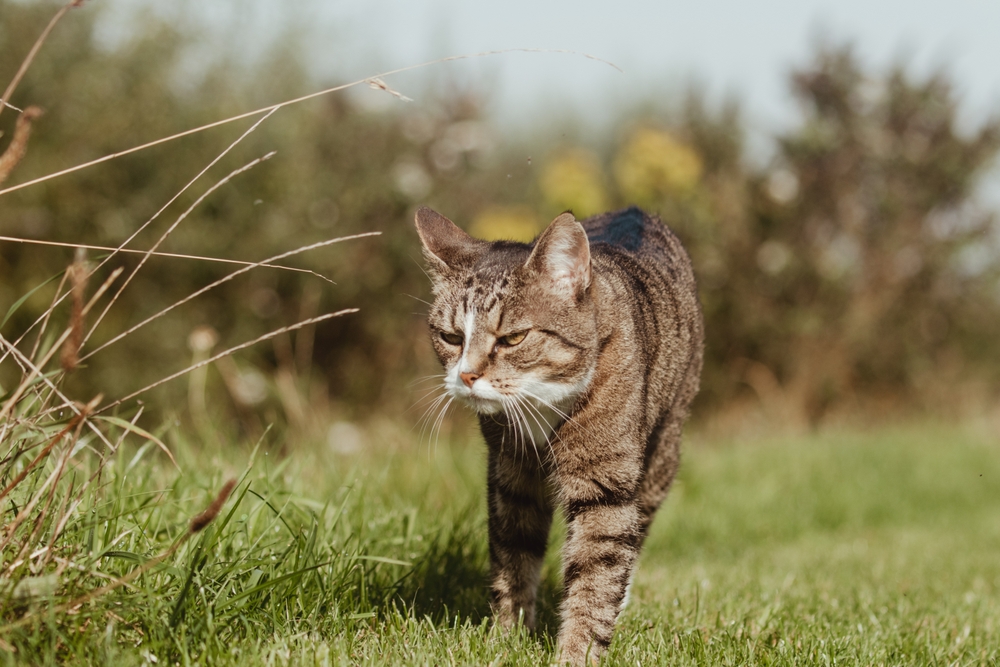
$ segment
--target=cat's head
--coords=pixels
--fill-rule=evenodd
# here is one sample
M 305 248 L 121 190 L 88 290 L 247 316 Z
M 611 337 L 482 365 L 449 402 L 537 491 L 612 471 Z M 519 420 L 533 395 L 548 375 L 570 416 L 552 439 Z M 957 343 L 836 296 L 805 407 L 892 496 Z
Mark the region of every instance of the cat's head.
M 590 247 L 585 231 L 569 212 L 558 216 L 532 244 L 475 239 L 435 211 L 422 206 L 416 213 L 416 224 L 436 296 L 428 317 L 434 347 L 446 371 L 445 385 L 448 392 L 483 414 L 508 412 L 524 401 L 565 411 L 588 384 L 596 364 L 598 340 L 592 285 Z

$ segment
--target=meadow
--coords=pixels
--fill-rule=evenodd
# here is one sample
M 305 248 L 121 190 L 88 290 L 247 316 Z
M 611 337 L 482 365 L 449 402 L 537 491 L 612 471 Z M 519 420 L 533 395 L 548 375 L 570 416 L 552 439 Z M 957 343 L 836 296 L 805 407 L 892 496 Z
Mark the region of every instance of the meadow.
M 204 444 L 172 428 L 163 437 L 177 459 L 176 467 L 150 441 L 139 447 L 123 443 L 82 499 L 81 509 L 60 538 L 57 558 L 1 593 L 0 662 L 7 664 L 323 665 L 328 664 L 543 664 L 550 659 L 558 619 L 560 526 L 554 530 L 544 577 L 539 633 L 502 636 L 489 623 L 483 448 L 473 430 L 432 442 L 407 429 L 385 426 L 342 448 L 337 442 L 260 442 L 239 448 Z M 739 665 L 993 665 L 1000 657 L 1000 450 L 986 422 L 961 426 L 926 423 L 740 442 L 689 436 L 682 471 L 643 553 L 635 590 L 604 664 Z M 213 523 L 125 584 L 89 598 L 86 592 L 129 577 L 177 540 L 231 476 L 238 483 Z M 86 455 L 78 458 L 72 478 L 87 478 Z M 25 501 L 14 493 L 5 503 L 5 514 Z M 41 465 L 32 476 L 40 483 L 49 471 Z
M 305 100 L 360 86 L 401 99 L 379 76 L 317 91 L 304 69 L 277 50 L 266 68 L 277 87 L 260 89 L 257 68 L 242 74 L 221 57 L 197 85 L 175 86 L 187 39 L 176 26 L 152 26 L 114 51 L 100 42 L 93 13 L 75 12 L 53 32 L 61 17 L 85 4 L 0 2 L 0 81 L 10 81 L 1 99 L 0 197 L 0 357 L 0 665 L 535 665 L 550 662 L 559 619 L 561 522 L 556 523 L 544 572 L 538 633 L 501 634 L 490 624 L 484 445 L 467 415 L 421 427 L 409 379 L 434 368 L 420 303 L 427 294 L 410 220 L 418 202 L 449 211 L 482 235 L 529 238 L 551 215 L 571 208 L 582 215 L 634 203 L 662 213 L 688 245 L 699 277 L 709 339 L 698 417 L 686 436 L 681 473 L 646 542 L 630 604 L 603 665 L 983 665 L 1000 663 L 1000 445 L 996 438 L 998 263 L 969 270 L 996 218 L 967 205 L 1000 150 L 1000 120 L 986 123 L 972 136 L 957 132 L 958 102 L 945 78 L 910 81 L 901 68 L 869 77 L 848 48 L 818 51 L 814 62 L 790 78 L 806 109 L 800 127 L 776 138 L 776 162 L 762 167 L 745 160 L 743 123 L 735 106 L 710 109 L 694 90 L 677 109 L 622 117 L 619 130 L 591 146 L 571 135 L 528 147 L 492 134 L 476 91 L 448 91 L 408 112 L 374 112 L 338 95 L 307 107 Z M 787 435 L 725 436 L 714 419 L 748 405 Z M 243 119 L 242 130 L 183 139 Z

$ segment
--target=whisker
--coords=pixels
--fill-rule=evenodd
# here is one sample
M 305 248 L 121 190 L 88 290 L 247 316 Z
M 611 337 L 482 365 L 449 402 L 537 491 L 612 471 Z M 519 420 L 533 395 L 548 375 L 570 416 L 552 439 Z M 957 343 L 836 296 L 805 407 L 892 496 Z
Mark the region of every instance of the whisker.
M 531 405 L 529 401 L 523 399 L 518 396 L 518 400 L 526 414 L 529 415 L 539 428 L 541 432 L 541 435 L 545 435 L 546 428 L 542 426 L 537 417 L 532 412 L 534 409 L 537 413 L 537 407 Z M 536 439 L 532 437 L 532 444 L 540 466 L 542 465 L 541 457 L 538 448 Z M 552 428 L 548 425 L 547 420 L 541 419 L 546 422 L 549 432 L 552 432 Z
M 559 416 L 568 421 L 572 418 L 566 413 L 550 402 L 531 392 L 525 389 L 519 389 L 520 393 L 540 403 L 544 406 L 552 410 Z
M 510 400 L 506 397 L 501 397 L 501 404 L 513 437 L 514 453 L 517 454 L 518 450 L 518 438 L 519 432 L 515 413 L 512 415 L 512 406 Z
M 416 402 L 415 405 L 426 399 L 427 396 L 433 392 L 438 391 L 446 391 L 447 389 L 442 385 L 436 385 L 438 386 L 424 387 L 420 389 L 425 392 L 421 396 Z
M 436 415 L 437 410 L 442 403 L 449 397 L 447 393 L 442 392 L 440 395 L 433 399 L 425 409 L 421 417 L 415 425 L 420 428 L 420 437 L 422 441 L 425 432 L 432 422 L 432 418 Z
M 537 401 L 554 412 L 560 417 L 566 421 L 571 423 L 590 434 L 590 430 L 571 416 L 550 402 L 523 388 L 518 391 L 523 394 Z
M 531 440 L 532 447 L 541 465 L 541 460 L 534 437 L 532 437 L 531 428 L 519 397 L 515 396 L 510 396 L 512 406 L 518 416 L 519 421 L 522 426 L 522 441 L 524 454 L 527 455 L 527 440 Z
M 530 436 L 530 428 L 528 425 L 522 410 L 517 401 L 516 397 L 512 397 L 511 404 L 517 418 L 518 428 L 521 438 L 522 453 L 526 456 L 527 452 L 528 439 Z
M 549 423 L 545 416 L 538 407 L 532 404 L 530 400 L 522 399 L 524 407 L 531 416 L 540 429 L 544 430 L 547 429 L 551 433 L 555 432 L 553 425 Z
M 402 293 L 403 295 L 430 306 L 434 305 L 433 304 L 416 296 L 405 293 Z
M 436 453 L 438 447 L 441 428 L 446 414 L 451 405 L 454 400 L 454 396 L 449 396 L 447 401 L 439 413 L 432 431 L 434 435 L 434 440 L 433 448 Z
M 410 388 L 414 387 L 417 385 L 425 383 L 429 381 L 444 378 L 447 376 L 444 374 L 437 374 L 435 375 L 430 375 L 421 377 L 414 380 L 407 385 Z

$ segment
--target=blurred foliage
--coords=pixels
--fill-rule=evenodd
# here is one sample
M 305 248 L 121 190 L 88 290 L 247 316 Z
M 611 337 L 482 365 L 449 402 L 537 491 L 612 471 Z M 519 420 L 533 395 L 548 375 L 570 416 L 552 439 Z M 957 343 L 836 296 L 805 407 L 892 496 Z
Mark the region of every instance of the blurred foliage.
M 551 208 L 573 211 L 578 218 L 583 218 L 608 210 L 609 203 L 601 165 L 596 155 L 590 151 L 579 148 L 573 148 L 559 153 L 551 158 L 542 170 L 539 183 L 546 205 Z
M 703 167 L 701 158 L 692 148 L 680 142 L 668 132 L 647 127 L 642 127 L 634 131 L 619 151 L 614 163 L 614 171 L 619 190 L 625 199 L 647 206 L 655 206 L 665 198 L 680 199 L 693 192 L 698 185 L 702 175 Z
M 496 206 L 488 208 L 476 216 L 469 228 L 469 233 L 479 238 L 491 240 L 498 240 L 502 239 L 529 242 L 544 228 L 543 219 L 530 207 L 523 205 L 519 206 Z
M 624 118 L 614 135 L 587 142 L 552 143 L 534 166 L 513 138 L 500 138 L 485 120 L 480 96 L 458 90 L 407 106 L 389 98 L 388 110 L 371 110 L 360 94 L 337 94 L 281 110 L 216 165 L 130 245 L 147 249 L 208 186 L 256 157 L 277 149 L 276 157 L 233 179 L 208 198 L 164 243 L 166 251 L 254 261 L 328 238 L 376 230 L 384 235 L 304 253 L 285 262 L 321 273 L 337 283 L 279 269 L 257 269 L 206 294 L 94 356 L 73 391 L 123 395 L 208 354 L 317 313 L 358 305 L 363 311 L 259 346 L 184 383 L 164 386 L 160 398 L 204 413 L 204 399 L 251 431 L 268 421 L 305 422 L 312 412 L 366 414 L 413 404 L 412 378 L 436 372 L 422 318 L 429 291 L 410 217 L 416 204 L 430 204 L 483 237 L 528 239 L 563 209 L 581 216 L 636 203 L 660 214 L 684 239 L 696 264 L 707 322 L 708 354 L 700 406 L 704 412 L 750 399 L 783 421 L 811 423 L 836 410 L 891 403 L 939 408 L 959 400 L 950 388 L 969 380 L 997 382 L 999 292 L 993 218 L 974 207 L 973 196 L 1000 147 L 1000 126 L 993 121 L 969 134 L 956 128 L 957 102 L 944 75 L 913 81 L 900 67 L 884 75 L 863 72 L 850 49 L 822 49 L 791 81 L 803 113 L 799 126 L 777 137 L 775 158 L 757 167 L 745 155 L 743 123 L 736 104 L 710 105 L 694 90 L 678 108 Z M 11 103 L 45 107 L 26 156 L 8 185 L 318 88 L 294 52 L 278 50 L 254 73 L 222 60 L 204 65 L 204 73 L 178 82 L 188 44 L 173 28 L 150 20 L 134 39 L 110 51 L 93 37 L 97 5 L 72 13 L 53 33 Z M 0 197 L 0 235 L 110 246 L 123 242 L 251 124 L 250 120 L 180 140 Z M 119 298 L 90 341 L 90 349 L 233 269 L 222 264 L 153 257 Z M 0 242 L 0 311 L 65 267 L 72 250 Z M 7 82 L 51 14 L 53 6 L 0 0 L 0 82 Z M 50 304 L 53 287 L 36 292 L 3 328 L 4 336 L 15 338 Z M 2 151 L 17 115 L 8 109 L 0 118 Z M 118 257 L 111 265 L 137 266 L 135 257 Z

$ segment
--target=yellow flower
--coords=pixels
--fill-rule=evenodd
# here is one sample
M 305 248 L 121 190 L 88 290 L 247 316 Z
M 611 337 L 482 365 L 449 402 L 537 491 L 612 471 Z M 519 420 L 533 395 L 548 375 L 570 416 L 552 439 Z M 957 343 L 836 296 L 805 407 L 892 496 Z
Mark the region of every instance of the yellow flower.
M 475 218 L 470 229 L 470 233 L 477 238 L 489 240 L 511 240 L 529 242 L 541 231 L 540 221 L 530 208 L 519 206 L 512 207 L 491 207 L 480 213 Z
M 540 176 L 540 185 L 543 196 L 550 208 L 558 210 L 571 210 L 578 219 L 608 210 L 608 199 L 600 164 L 596 156 L 591 152 L 578 148 L 565 151 L 547 163 Z
M 688 194 L 697 186 L 703 171 L 702 159 L 695 150 L 677 140 L 667 132 L 650 128 L 641 128 L 632 134 L 615 159 L 614 173 L 618 187 L 627 200 L 638 203 L 651 203 L 664 196 L 676 196 Z

